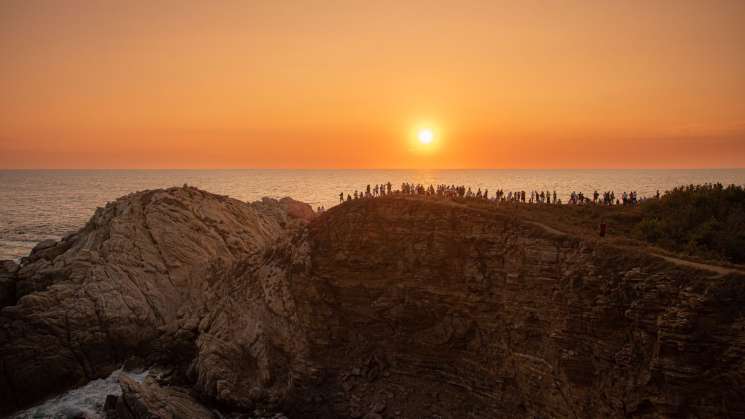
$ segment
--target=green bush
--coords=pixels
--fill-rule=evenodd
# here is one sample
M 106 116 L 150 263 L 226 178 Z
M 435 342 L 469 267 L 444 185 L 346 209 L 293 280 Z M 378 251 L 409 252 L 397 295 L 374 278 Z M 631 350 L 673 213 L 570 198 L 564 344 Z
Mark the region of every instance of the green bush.
M 732 185 L 726 186 L 718 184 L 690 185 L 676 188 L 665 193 L 661 198 L 644 201 L 641 205 L 642 220 L 634 227 L 634 234 L 639 238 L 662 247 L 708 258 L 717 258 L 737 263 L 745 263 L 745 187 Z

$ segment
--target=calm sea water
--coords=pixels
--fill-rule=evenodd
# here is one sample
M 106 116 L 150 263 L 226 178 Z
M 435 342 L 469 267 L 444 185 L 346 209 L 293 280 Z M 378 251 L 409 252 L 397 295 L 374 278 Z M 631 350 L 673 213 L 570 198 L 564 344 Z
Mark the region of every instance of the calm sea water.
M 146 189 L 179 186 L 185 183 L 216 193 L 247 201 L 257 200 L 264 196 L 275 197 L 290 196 L 317 206 L 335 206 L 340 191 L 351 192 L 364 189 L 366 184 L 390 182 L 397 186 L 405 181 L 426 184 L 462 184 L 493 191 L 499 188 L 506 190 L 555 190 L 564 203 L 572 191 L 590 193 L 594 190 L 638 191 L 640 197 L 653 195 L 658 189 L 662 191 L 684 184 L 711 182 L 745 185 L 745 169 L 721 170 L 437 170 L 427 171 L 405 170 L 190 170 L 0 171 L 0 259 L 16 258 L 27 254 L 36 242 L 49 238 L 57 239 L 82 226 L 98 207 L 127 193 Z

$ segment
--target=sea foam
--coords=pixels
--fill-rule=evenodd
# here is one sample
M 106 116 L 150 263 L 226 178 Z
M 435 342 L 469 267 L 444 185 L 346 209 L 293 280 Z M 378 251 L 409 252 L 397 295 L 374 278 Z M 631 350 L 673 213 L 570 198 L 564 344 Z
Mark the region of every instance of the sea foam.
M 35 406 L 17 413 L 12 417 L 18 419 L 57 418 L 104 418 L 103 407 L 107 394 L 121 395 L 121 390 L 118 379 L 121 374 L 126 374 L 141 383 L 147 375 L 149 371 L 139 372 L 127 372 L 120 369 L 115 371 L 108 377 L 94 380 L 83 386 L 66 392 L 45 401 Z

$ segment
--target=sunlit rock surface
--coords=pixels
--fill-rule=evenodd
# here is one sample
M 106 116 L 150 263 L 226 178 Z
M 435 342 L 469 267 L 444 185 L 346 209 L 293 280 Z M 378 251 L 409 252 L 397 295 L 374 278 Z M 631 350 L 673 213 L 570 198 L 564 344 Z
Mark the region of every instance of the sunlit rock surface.
M 131 194 L 99 210 L 84 229 L 63 241 L 38 247 L 10 277 L 15 295 L 0 316 L 0 403 L 7 412 L 49 394 L 111 373 L 128 355 L 140 355 L 148 365 L 172 368 L 174 389 L 156 387 L 153 392 L 190 390 L 190 401 L 224 411 L 252 411 L 258 407 L 285 412 L 289 417 L 507 417 L 744 416 L 745 277 L 735 273 L 720 276 L 671 263 L 640 251 L 617 248 L 593 240 L 558 234 L 499 210 L 487 211 L 452 202 L 393 197 L 348 202 L 316 217 L 307 205 L 288 200 L 245 203 L 186 187 Z
M 14 278 L 15 304 L 4 307 L 0 315 L 0 376 L 4 385 L 0 386 L 0 404 L 5 409 L 22 405 L 58 390 L 82 384 L 94 378 L 105 376 L 118 367 L 129 354 L 137 354 L 148 358 L 150 362 L 180 362 L 191 359 L 197 321 L 205 313 L 204 296 L 216 266 L 226 266 L 263 251 L 297 221 L 289 217 L 280 202 L 270 200 L 249 204 L 189 188 L 173 188 L 132 194 L 100 208 L 82 230 L 58 243 L 42 241 L 22 263 Z

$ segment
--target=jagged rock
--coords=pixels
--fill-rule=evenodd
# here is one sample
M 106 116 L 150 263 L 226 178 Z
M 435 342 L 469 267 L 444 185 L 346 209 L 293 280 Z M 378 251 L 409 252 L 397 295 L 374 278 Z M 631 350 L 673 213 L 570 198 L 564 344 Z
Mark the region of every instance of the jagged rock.
M 19 282 L 44 274 L 52 276 L 0 313 L 0 379 L 0 406 L 12 406 L 13 399 L 28 402 L 54 391 L 106 373 L 132 354 L 182 371 L 183 379 L 201 398 L 238 411 L 283 411 L 290 417 L 339 417 L 390 414 L 403 417 L 668 417 L 672 416 L 733 417 L 745 415 L 745 282 L 745 276 L 735 272 L 717 276 L 634 249 L 562 234 L 516 218 L 509 208 L 486 210 L 455 203 L 395 197 L 350 201 L 316 217 L 275 200 L 246 204 L 188 187 L 130 194 L 98 211 L 85 228 L 65 242 L 68 249 L 54 258 L 27 261 L 18 272 Z M 163 386 L 153 392 L 183 390 Z
M 20 268 L 18 264 L 14 261 L 10 260 L 3 260 L 1 261 L 0 262 L 0 273 L 5 274 L 15 274 Z
M 122 390 L 122 395 L 117 398 L 115 412 L 116 419 L 211 419 L 215 417 L 211 411 L 199 403 L 185 390 L 172 387 L 163 388 L 154 382 L 146 378 L 145 382 L 138 383 L 124 374 L 120 378 L 120 383 Z
M 291 198 L 287 197 L 278 200 L 283 209 L 292 217 L 306 221 L 311 221 L 317 215 L 309 205 L 295 200 Z
M 66 251 L 69 247 L 67 241 L 58 242 L 52 239 L 47 239 L 37 244 L 31 251 L 30 256 L 23 258 L 24 264 L 41 260 L 46 260 L 50 261 Z
M 40 242 L 32 249 L 31 254 L 33 255 L 50 248 L 55 247 L 57 243 L 55 240 L 51 239 L 47 239 Z
M 17 301 L 0 311 L 0 401 L 0 411 L 8 411 L 44 396 L 109 374 L 131 355 L 158 360 L 180 361 L 182 356 L 193 357 L 194 331 L 203 310 L 202 296 L 213 274 L 250 255 L 261 253 L 280 236 L 301 222 L 292 218 L 277 202 L 247 203 L 207 193 L 194 188 L 173 188 L 132 194 L 98 209 L 85 227 L 59 244 L 44 242 L 24 260 L 15 280 Z M 47 257 L 53 250 L 57 256 Z

